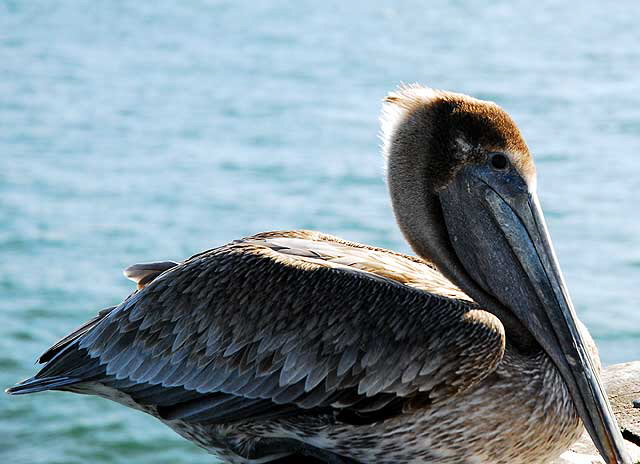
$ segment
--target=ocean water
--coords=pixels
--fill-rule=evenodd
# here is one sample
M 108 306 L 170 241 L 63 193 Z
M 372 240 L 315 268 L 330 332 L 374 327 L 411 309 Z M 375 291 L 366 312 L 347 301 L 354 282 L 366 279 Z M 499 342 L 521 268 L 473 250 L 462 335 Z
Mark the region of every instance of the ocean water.
M 636 23 L 640 8 L 636 2 L 474 2 L 470 1 L 402 2 L 238 2 L 210 1 L 170 2 L 0 1 L 0 384 L 3 388 L 35 372 L 34 359 L 53 342 L 100 309 L 118 302 L 133 289 L 120 270 L 135 262 L 181 258 L 258 231 L 305 227 L 401 251 L 409 251 L 394 223 L 382 175 L 377 118 L 382 97 L 401 82 L 419 82 L 496 101 L 509 111 L 520 125 L 538 164 L 540 195 L 559 257 L 579 314 L 594 335 L 606 364 L 640 358 L 640 33 Z M 215 460 L 147 416 L 100 399 L 69 394 L 49 393 L 13 398 L 0 394 L 0 461 L 14 464 L 147 463 L 203 463 Z

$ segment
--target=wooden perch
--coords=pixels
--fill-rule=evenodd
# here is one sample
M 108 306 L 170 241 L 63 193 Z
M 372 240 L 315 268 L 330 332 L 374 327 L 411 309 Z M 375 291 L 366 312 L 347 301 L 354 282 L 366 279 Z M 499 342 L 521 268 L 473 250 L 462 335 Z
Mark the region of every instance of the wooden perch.
M 634 463 L 640 462 L 640 360 L 607 367 L 602 374 L 602 378 L 615 415 L 622 431 L 625 443 Z M 552 464 L 581 464 L 604 463 L 586 431 L 574 445 L 557 460 Z

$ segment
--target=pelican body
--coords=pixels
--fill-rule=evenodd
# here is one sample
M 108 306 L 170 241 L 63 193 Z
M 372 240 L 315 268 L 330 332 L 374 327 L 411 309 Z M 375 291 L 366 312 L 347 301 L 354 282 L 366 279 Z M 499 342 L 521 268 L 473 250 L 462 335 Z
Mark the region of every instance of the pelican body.
M 102 396 L 153 415 L 181 435 L 231 463 L 245 463 L 548 463 L 568 448 L 585 428 L 608 463 L 628 463 L 619 431 L 600 382 L 598 356 L 592 339 L 578 320 L 566 289 L 537 199 L 535 170 L 529 151 L 514 121 L 497 105 L 458 94 L 409 85 L 387 96 L 383 107 L 382 126 L 389 189 L 397 223 L 418 258 L 351 242 L 313 231 L 285 231 L 257 234 L 181 261 L 133 265 L 124 272 L 139 288 L 116 307 L 108 308 L 50 348 L 38 359 L 45 366 L 34 376 L 7 390 L 11 395 L 57 390 Z

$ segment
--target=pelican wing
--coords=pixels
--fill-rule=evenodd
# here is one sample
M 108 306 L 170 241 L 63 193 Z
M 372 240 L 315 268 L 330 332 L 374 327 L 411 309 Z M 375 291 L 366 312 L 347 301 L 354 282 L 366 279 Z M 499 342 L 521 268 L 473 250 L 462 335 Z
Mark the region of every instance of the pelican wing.
M 298 231 L 261 234 L 196 255 L 162 273 L 56 351 L 37 376 L 11 389 L 11 393 L 26 393 L 54 388 L 90 392 L 95 381 L 121 391 L 141 404 L 153 406 L 162 418 L 222 423 L 269 418 L 312 410 L 335 412 L 339 420 L 354 421 L 380 420 L 380 414 L 393 415 L 458 393 L 486 377 L 494 370 L 504 351 L 504 329 L 498 320 L 472 303 L 433 269 L 417 259 L 315 233 Z

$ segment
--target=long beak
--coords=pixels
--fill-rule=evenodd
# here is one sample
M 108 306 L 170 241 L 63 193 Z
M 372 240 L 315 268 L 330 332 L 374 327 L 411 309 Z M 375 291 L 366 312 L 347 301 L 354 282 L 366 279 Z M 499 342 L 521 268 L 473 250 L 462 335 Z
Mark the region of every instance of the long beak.
M 626 463 L 630 461 L 624 448 L 623 440 L 606 394 L 578 326 L 577 317 L 558 263 L 536 194 L 529 194 L 524 201 L 518 198 L 513 199 L 509 203 L 494 190 L 488 189 L 485 194 L 496 221 L 529 279 L 541 303 L 542 314 L 527 312 L 519 316 L 554 362 L 568 386 L 576 408 L 595 445 L 608 463 Z
M 496 301 L 505 308 L 505 321 L 514 315 L 519 322 L 514 325 L 525 329 L 515 329 L 536 341 L 552 359 L 568 388 L 576 409 L 596 446 L 608 463 L 630 463 L 623 445 L 623 440 L 603 387 L 580 330 L 575 311 L 567 290 L 536 195 L 530 192 L 525 182 L 517 175 L 500 179 L 487 170 L 478 168 L 473 171 L 461 172 L 457 179 L 440 195 L 443 206 L 443 213 L 450 238 L 457 255 L 466 271 L 490 298 L 484 301 Z M 470 295 L 483 304 L 483 295 Z

